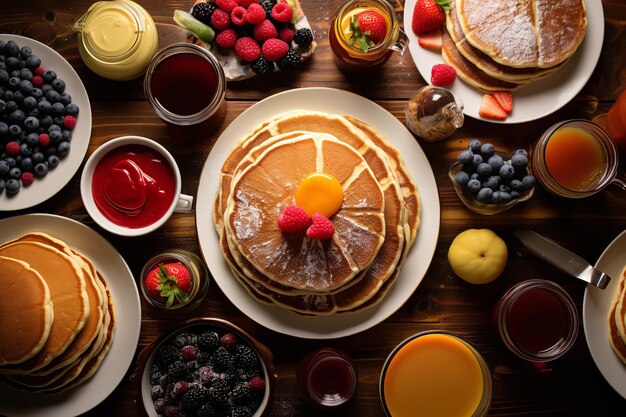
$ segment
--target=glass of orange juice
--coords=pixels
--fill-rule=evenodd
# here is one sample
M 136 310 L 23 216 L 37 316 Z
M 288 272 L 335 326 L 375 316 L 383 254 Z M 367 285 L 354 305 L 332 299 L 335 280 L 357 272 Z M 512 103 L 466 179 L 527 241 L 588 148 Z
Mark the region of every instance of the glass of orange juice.
M 583 198 L 593 195 L 612 183 L 617 185 L 626 191 L 626 182 L 617 176 L 618 172 L 619 158 L 616 146 L 607 132 L 599 126 L 587 120 L 579 119 L 561 121 L 550 127 L 539 139 L 534 145 L 531 156 L 533 171 L 538 182 L 551 193 L 559 196 L 571 198 Z
M 492 392 L 491 377 L 487 366 L 479 352 L 461 337 L 447 331 L 433 330 L 419 333 L 408 338 L 399 344 L 391 353 L 386 360 L 381 374 L 379 387 L 381 399 L 387 417 L 484 417 L 490 408 Z

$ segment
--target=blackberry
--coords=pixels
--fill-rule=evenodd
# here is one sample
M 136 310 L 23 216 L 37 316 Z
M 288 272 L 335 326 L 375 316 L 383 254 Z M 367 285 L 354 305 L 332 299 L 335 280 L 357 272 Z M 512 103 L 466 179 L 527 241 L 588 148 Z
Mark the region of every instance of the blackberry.
M 211 355 L 207 352 L 201 352 L 197 354 L 196 361 L 201 365 L 205 365 L 209 364 L 211 357 Z
M 313 35 L 310 29 L 306 28 L 300 28 L 302 29 L 298 29 L 295 33 L 294 40 L 300 47 L 307 47 L 312 43 L 313 39 Z
M 172 379 L 181 379 L 185 377 L 187 372 L 186 364 L 181 361 L 176 361 L 170 365 L 168 369 L 168 373 Z
M 226 403 L 228 400 L 229 388 L 225 381 L 219 380 L 215 380 L 211 386 L 208 390 L 208 398 L 216 403 Z
M 245 404 L 250 401 L 252 397 L 252 393 L 247 383 L 238 383 L 233 389 L 230 394 L 232 401 L 236 404 Z
M 257 366 L 258 362 L 258 357 L 254 350 L 248 346 L 244 345 L 238 345 L 236 351 L 236 362 L 241 368 L 249 370 Z
M 245 370 L 241 369 L 237 369 L 235 372 L 238 382 L 239 381 L 245 382 L 250 380 L 251 376 Z
M 237 381 L 237 375 L 233 372 L 225 372 L 220 375 L 221 379 L 230 387 L 234 386 Z
M 277 61 L 278 67 L 284 70 L 290 70 L 295 69 L 302 63 L 302 58 L 300 53 L 293 49 L 289 49 L 286 55 Z
M 251 409 L 245 406 L 237 406 L 233 408 L 231 413 L 231 417 L 251 417 L 253 414 Z
M 213 13 L 217 8 L 214 3 L 205 2 L 201 2 L 194 5 L 191 12 L 192 16 L 204 23 L 210 25 L 211 18 Z
M 219 342 L 219 337 L 217 333 L 213 331 L 207 331 L 198 336 L 198 347 L 202 350 L 208 352 L 212 352 L 219 347 L 220 343 Z
M 209 391 L 205 388 L 201 386 L 198 386 L 188 390 L 182 397 L 182 405 L 185 410 L 192 411 L 196 411 L 200 409 L 203 404 L 207 402 Z
M 214 417 L 218 415 L 218 411 L 216 407 L 213 404 L 209 403 L 205 403 L 200 409 L 197 413 L 198 417 Z
M 225 347 L 221 346 L 215 351 L 213 359 L 215 364 L 220 370 L 228 370 L 232 368 L 234 363 L 234 357 Z
M 237 34 L 237 39 L 239 39 L 243 37 L 254 37 L 254 26 L 249 24 L 246 24 L 242 25 L 235 25 L 233 29 L 234 29 L 236 34 Z
M 262 0 L 260 3 L 261 7 L 262 6 L 266 13 L 266 17 L 267 19 L 271 19 L 271 13 L 272 9 L 276 3 L 276 1 L 274 0 Z
M 153 400 L 156 400 L 163 397 L 165 394 L 165 392 L 162 386 L 158 385 L 153 385 L 151 388 L 151 396 Z
M 181 348 L 190 343 L 188 343 L 188 342 L 190 334 L 186 332 L 182 332 L 175 336 L 174 343 L 177 347 Z
M 261 55 L 258 59 L 254 61 L 251 65 L 252 70 L 258 75 L 269 73 L 273 71 L 273 64 L 271 64 Z
M 197 361 L 193 360 L 185 363 L 187 374 L 190 375 L 197 370 L 198 370 L 199 366 L 199 365 Z
M 154 407 L 156 412 L 160 414 L 164 413 L 165 409 L 165 408 L 167 405 L 166 401 L 164 398 L 160 398 L 154 402 Z
M 150 379 L 150 383 L 153 385 L 158 385 L 161 377 L 163 376 L 163 372 L 162 374 L 159 370 L 154 370 L 155 371 L 151 372 Z M 153 364 L 153 369 L 154 369 L 154 365 Z

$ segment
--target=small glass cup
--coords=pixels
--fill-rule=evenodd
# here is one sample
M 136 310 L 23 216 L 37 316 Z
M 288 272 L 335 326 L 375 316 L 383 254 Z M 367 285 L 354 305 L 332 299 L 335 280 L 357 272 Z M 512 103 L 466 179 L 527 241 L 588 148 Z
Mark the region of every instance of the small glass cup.
M 390 3 L 385 0 L 349 0 L 338 10 L 332 19 L 329 32 L 329 41 L 333 54 L 335 62 L 340 69 L 348 71 L 359 71 L 375 69 L 383 65 L 389 58 L 394 51 L 403 55 L 408 45 L 408 37 L 400 27 L 400 23 L 395 11 Z M 379 12 L 386 20 L 388 28 L 385 38 L 366 52 L 348 42 L 351 32 L 347 32 L 350 17 L 360 10 L 371 10 Z
M 409 100 L 405 109 L 405 114 L 407 127 L 416 135 L 426 141 L 430 142 L 444 139 L 450 136 L 459 128 L 463 126 L 464 120 L 463 110 L 464 106 L 461 100 L 457 100 L 449 90 L 443 88 L 432 86 L 424 86 L 418 90 L 414 96 Z
M 225 112 L 225 106 L 226 80 L 223 68 L 215 56 L 207 50 L 197 45 L 188 43 L 181 42 L 168 46 L 156 54 L 150 63 L 146 72 L 143 86 L 145 95 L 153 107 L 158 116 L 171 124 L 184 126 L 195 125 L 203 122 L 209 120 L 222 118 Z M 155 71 L 166 71 L 166 68 L 159 65 L 179 54 L 190 54 L 201 57 L 206 64 L 209 71 L 214 71 L 214 75 L 216 82 L 214 95 L 208 101 L 207 105 L 200 110 L 192 114 L 178 114 L 165 107 L 155 96 L 153 81 Z M 169 68 L 184 72 L 184 68 L 179 65 L 173 65 Z M 181 100 L 191 100 L 191 97 L 181 97 Z M 182 75 L 179 73 L 171 76 L 177 76 Z
M 606 131 L 591 121 L 580 119 L 573 119 L 557 123 L 550 127 L 539 139 L 535 144 L 531 152 L 531 159 L 535 176 L 540 184 L 551 193 L 558 196 L 570 198 L 585 198 L 597 193 L 612 183 L 626 191 L 626 182 L 618 176 L 619 157 L 616 146 Z M 584 135 L 588 135 L 597 141 L 602 154 L 601 159 L 598 163 L 598 169 L 593 178 L 576 188 L 565 186 L 558 182 L 554 175 L 550 171 L 547 161 L 546 152 L 549 143 L 555 134 L 562 133 L 564 129 L 571 129 L 580 130 Z M 582 162 L 578 161 L 565 161 L 569 164 L 576 165 Z
M 158 254 L 149 259 L 145 264 L 140 273 L 140 285 L 141 291 L 144 297 L 151 306 L 161 309 L 170 311 L 187 312 L 197 308 L 201 303 L 208 291 L 209 282 L 207 269 L 203 261 L 196 255 L 188 251 L 180 249 L 173 249 Z M 145 281 L 147 276 L 154 268 L 158 268 L 160 264 L 165 264 L 167 263 L 181 263 L 187 268 L 190 274 L 190 278 L 191 286 L 188 292 L 188 300 L 184 303 L 175 301 L 170 307 L 166 307 L 166 301 L 154 298 L 149 292 L 146 287 Z
M 519 283 L 508 290 L 498 302 L 495 314 L 499 333 L 503 342 L 512 353 L 525 360 L 533 362 L 546 362 L 554 360 L 564 355 L 573 345 L 577 337 L 579 324 L 578 314 L 575 304 L 567 292 L 560 286 L 550 281 L 539 279 L 533 279 Z M 547 346 L 547 341 L 557 338 L 548 332 L 559 330 L 564 332 L 551 346 Z M 543 312 L 550 313 L 544 315 L 545 321 L 535 316 Z M 524 317 L 524 314 L 536 314 Z M 557 317 L 561 312 L 563 317 Z M 531 346 L 536 349 L 531 350 Z

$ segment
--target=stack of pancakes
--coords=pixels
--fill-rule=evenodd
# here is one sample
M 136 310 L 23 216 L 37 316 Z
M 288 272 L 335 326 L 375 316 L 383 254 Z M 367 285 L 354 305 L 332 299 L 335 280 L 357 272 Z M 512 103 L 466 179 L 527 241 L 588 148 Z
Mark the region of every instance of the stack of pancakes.
M 0 374 L 1 380 L 16 388 L 51 393 L 56 393 L 77 386 L 94 375 L 109 349 L 112 342 L 114 330 L 114 316 L 112 300 L 104 278 L 88 257 L 59 240 L 42 233 L 29 233 L 13 241 L 0 245 L 0 335 Z
M 608 335 L 611 346 L 620 359 L 626 364 L 626 268 L 622 273 L 618 282 L 614 296 L 610 306 L 607 318 L 608 322 Z
M 514 90 L 551 75 L 565 64 L 568 58 L 572 56 L 584 38 L 587 24 L 584 0 L 452 0 L 447 14 L 446 27 L 443 31 L 442 56 L 447 63 L 455 68 L 459 77 L 470 85 L 485 91 L 506 90 Z
M 267 120 L 238 142 L 222 167 L 214 210 L 215 225 L 220 237 L 221 249 L 234 275 L 251 295 L 261 302 L 278 306 L 303 315 L 329 315 L 341 312 L 354 312 L 374 305 L 381 300 L 395 280 L 415 237 L 419 224 L 419 203 L 417 189 L 398 153 L 377 130 L 361 121 L 352 118 L 319 112 L 295 110 Z M 335 227 L 333 238 L 322 241 L 308 239 L 304 232 L 282 233 L 276 222 L 285 206 L 295 204 L 295 192 L 301 180 L 314 172 L 323 172 L 337 178 L 343 188 L 343 202 L 339 211 L 329 218 Z

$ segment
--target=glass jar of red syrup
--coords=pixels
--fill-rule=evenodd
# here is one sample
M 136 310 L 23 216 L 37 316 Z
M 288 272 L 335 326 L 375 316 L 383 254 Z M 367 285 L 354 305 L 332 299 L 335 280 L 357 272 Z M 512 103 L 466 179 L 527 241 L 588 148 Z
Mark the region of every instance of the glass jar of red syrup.
M 574 303 L 566 291 L 558 285 L 550 281 L 539 279 L 532 279 L 520 283 L 514 286 L 505 293 L 499 301 L 496 310 L 496 317 L 498 329 L 502 340 L 509 350 L 521 358 L 533 362 L 546 362 L 554 360 L 565 354 L 573 345 L 577 337 L 579 324 L 578 312 Z
M 205 121 L 211 118 L 218 118 L 225 113 L 225 104 L 226 80 L 224 72 L 218 60 L 207 50 L 194 44 L 186 43 L 176 43 L 165 48 L 156 54 L 148 67 L 144 80 L 144 93 L 158 115 L 167 122 L 177 125 L 194 125 Z
M 336 65 L 341 69 L 347 71 L 364 71 L 379 68 L 388 60 L 394 51 L 404 55 L 408 44 L 408 37 L 400 27 L 400 23 L 392 5 L 387 0 L 349 0 L 337 12 L 332 19 L 329 32 L 329 41 Z M 365 52 L 357 46 L 349 42 L 352 32 L 350 28 L 351 17 L 367 10 L 372 10 L 381 14 L 386 22 L 387 28 L 385 37 L 381 42 L 371 47 Z
M 307 355 L 298 365 L 296 377 L 298 389 L 304 401 L 312 407 L 329 410 L 343 406 L 353 398 L 357 384 L 357 371 L 351 358 L 344 352 L 330 348 L 322 348 Z

